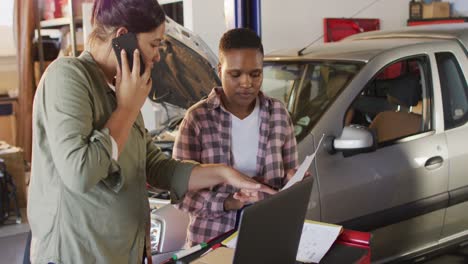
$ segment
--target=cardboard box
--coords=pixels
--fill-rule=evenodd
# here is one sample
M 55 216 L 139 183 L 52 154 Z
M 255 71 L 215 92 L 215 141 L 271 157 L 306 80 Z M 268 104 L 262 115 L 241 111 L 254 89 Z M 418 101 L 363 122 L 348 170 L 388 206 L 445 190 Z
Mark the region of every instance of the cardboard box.
M 15 145 L 16 143 L 16 130 L 17 132 L 16 125 L 16 117 L 13 115 L 8 115 L 4 116 L 0 115 L 0 141 L 4 141 L 8 143 L 8 144 Z
M 450 17 L 450 3 L 448 2 L 433 2 L 429 4 L 423 4 L 423 19 L 440 18 L 446 18 Z
M 27 204 L 25 169 L 24 157 L 22 149 L 17 147 L 13 147 L 5 143 L 0 141 L 0 158 L 3 159 L 6 165 L 7 172 L 12 176 L 14 183 L 16 187 L 16 195 L 18 200 L 18 204 L 20 208 L 25 208 Z

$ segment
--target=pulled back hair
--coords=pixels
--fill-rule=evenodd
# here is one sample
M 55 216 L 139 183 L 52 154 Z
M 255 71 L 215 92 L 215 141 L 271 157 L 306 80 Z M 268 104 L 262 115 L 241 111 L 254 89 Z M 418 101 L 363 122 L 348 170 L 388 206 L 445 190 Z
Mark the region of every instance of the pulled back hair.
M 224 33 L 220 40 L 219 47 L 219 54 L 221 59 L 224 52 L 234 49 L 256 49 L 261 52 L 262 56 L 264 53 L 263 46 L 260 37 L 253 30 L 246 28 L 235 28 L 237 29 L 232 29 Z
M 104 42 L 118 27 L 125 27 L 130 32 L 137 33 L 148 32 L 153 30 L 165 22 L 165 13 L 157 1 L 158 0 L 95 0 L 93 7 L 91 22 L 93 29 L 91 33 L 90 40 L 98 39 Z

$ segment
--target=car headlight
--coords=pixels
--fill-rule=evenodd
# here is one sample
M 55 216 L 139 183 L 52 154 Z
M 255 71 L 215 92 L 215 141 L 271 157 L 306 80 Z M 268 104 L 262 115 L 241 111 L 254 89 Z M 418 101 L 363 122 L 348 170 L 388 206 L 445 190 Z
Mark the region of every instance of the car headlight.
M 151 246 L 151 250 L 152 254 L 156 254 L 160 252 L 160 246 L 162 230 L 162 223 L 160 220 L 156 219 L 151 219 L 150 236 Z

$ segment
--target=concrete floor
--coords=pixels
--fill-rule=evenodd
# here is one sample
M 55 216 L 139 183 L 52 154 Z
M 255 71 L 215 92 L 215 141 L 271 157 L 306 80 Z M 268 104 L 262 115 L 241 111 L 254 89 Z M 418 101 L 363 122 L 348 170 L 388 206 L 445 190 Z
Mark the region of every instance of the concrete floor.
M 21 233 L 18 234 L 0 238 L 0 257 L 1 255 L 0 262 L 2 264 L 13 264 L 17 263 L 19 264 L 23 263 L 23 259 L 25 246 L 28 233 Z
M 23 263 L 23 257 L 28 233 L 30 229 L 27 221 L 25 209 L 22 210 L 22 224 L 15 224 L 15 217 L 10 218 L 6 224 L 0 227 L 0 264 L 19 264 Z

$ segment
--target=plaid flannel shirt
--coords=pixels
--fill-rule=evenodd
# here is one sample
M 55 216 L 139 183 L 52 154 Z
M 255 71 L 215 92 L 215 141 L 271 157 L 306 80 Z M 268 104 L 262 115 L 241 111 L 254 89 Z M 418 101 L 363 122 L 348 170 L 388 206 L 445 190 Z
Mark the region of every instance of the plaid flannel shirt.
M 197 103 L 188 110 L 179 128 L 179 134 L 175 142 L 173 153 L 174 158 L 184 160 L 193 160 L 202 163 L 220 163 L 233 166 L 234 161 L 231 146 L 231 114 L 222 106 L 220 96 L 223 92 L 222 88 L 218 87 L 213 89 L 207 98 Z M 259 96 L 260 108 L 259 112 L 260 124 L 256 174 L 255 179 L 274 188 L 282 188 L 287 171 L 296 167 L 298 160 L 293 126 L 288 112 L 280 101 L 265 96 L 260 91 Z M 218 185 L 211 188 L 193 192 L 188 192 L 183 200 L 177 207 L 190 214 L 190 221 L 188 229 L 187 244 L 189 246 L 203 242 L 226 232 L 234 228 L 236 219 L 236 211 L 224 211 L 224 202 L 227 197 L 238 190 L 231 186 L 225 185 Z

